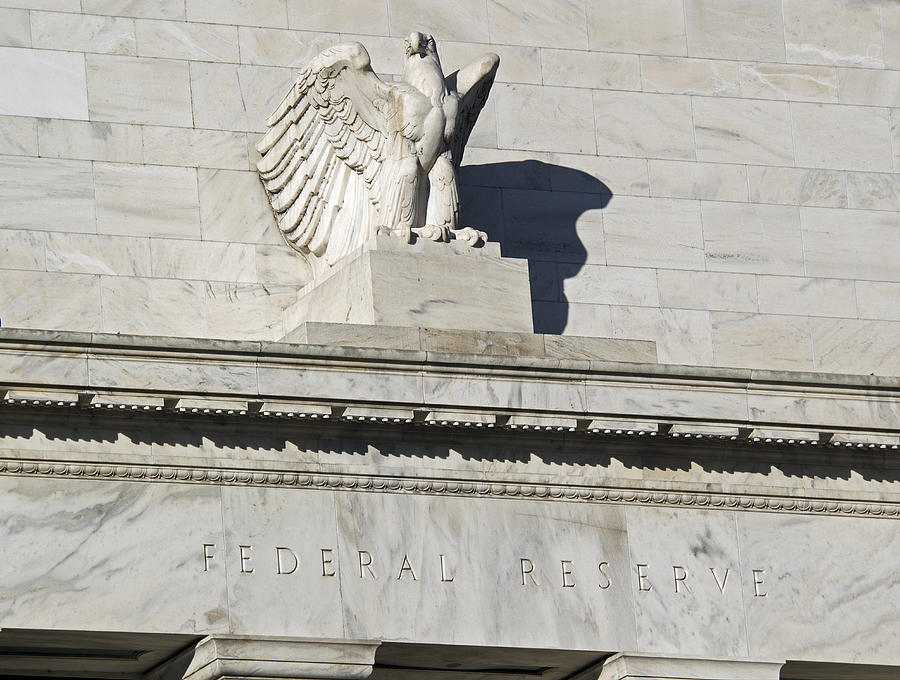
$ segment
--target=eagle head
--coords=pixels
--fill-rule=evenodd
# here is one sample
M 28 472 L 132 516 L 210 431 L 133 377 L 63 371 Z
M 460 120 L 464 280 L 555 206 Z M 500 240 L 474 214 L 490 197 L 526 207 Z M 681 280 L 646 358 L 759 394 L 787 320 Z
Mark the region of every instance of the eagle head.
M 416 57 L 423 58 L 427 56 L 437 56 L 436 45 L 433 36 L 417 32 L 413 32 L 405 39 L 405 51 L 407 58 Z
M 431 35 L 424 34 L 420 32 L 412 32 L 405 41 L 406 55 L 403 65 L 402 77 L 404 81 L 414 87 L 431 100 L 433 104 L 443 99 L 447 92 L 441 65 L 434 39 Z

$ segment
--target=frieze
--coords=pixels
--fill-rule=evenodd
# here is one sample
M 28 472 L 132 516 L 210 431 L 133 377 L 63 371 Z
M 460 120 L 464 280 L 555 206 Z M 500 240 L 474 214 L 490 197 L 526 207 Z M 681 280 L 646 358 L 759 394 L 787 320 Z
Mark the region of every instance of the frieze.
M 891 518 L 900 517 L 900 504 L 884 502 L 859 502 L 797 497 L 747 495 L 707 492 L 665 491 L 643 488 L 614 488 L 610 487 L 431 479 L 414 477 L 311 473 L 207 467 L 141 465 L 111 465 L 14 459 L 0 459 L 0 475 L 12 475 L 104 479 L 121 481 L 187 483 L 233 486 L 318 488 L 331 490 L 481 497 L 516 498 L 532 500 L 553 500 L 650 506 L 675 506 L 731 510 L 884 517 Z

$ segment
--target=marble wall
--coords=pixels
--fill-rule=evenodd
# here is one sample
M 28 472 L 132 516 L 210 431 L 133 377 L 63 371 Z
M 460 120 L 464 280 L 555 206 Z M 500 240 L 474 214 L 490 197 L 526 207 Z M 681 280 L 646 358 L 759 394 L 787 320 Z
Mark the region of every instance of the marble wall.
M 311 275 L 280 239 L 255 173 L 253 147 L 268 114 L 307 59 L 325 46 L 350 38 L 367 44 L 377 71 L 388 76 L 398 73 L 404 35 L 414 28 L 434 33 L 447 69 L 456 68 L 488 48 L 502 55 L 498 81 L 472 138 L 463 177 L 464 218 L 500 240 L 505 254 L 530 261 L 536 330 L 540 332 L 651 339 L 663 362 L 883 374 L 900 373 L 900 8 L 898 0 L 716 0 L 471 0 L 450 3 L 431 0 L 162 0 L 0 0 L 0 318 L 4 326 L 249 339 L 275 339 L 284 334 L 280 313 Z
M 422 495 L 173 483 L 19 478 L 0 477 L 6 520 L 0 529 L 6 556 L 0 565 L 5 594 L 0 609 L 6 627 L 289 636 L 513 647 L 640 651 L 661 654 L 899 664 L 895 559 L 900 542 L 893 519 L 860 519 L 719 510 L 630 507 L 565 501 L 466 499 Z M 861 540 L 874 549 L 859 550 Z

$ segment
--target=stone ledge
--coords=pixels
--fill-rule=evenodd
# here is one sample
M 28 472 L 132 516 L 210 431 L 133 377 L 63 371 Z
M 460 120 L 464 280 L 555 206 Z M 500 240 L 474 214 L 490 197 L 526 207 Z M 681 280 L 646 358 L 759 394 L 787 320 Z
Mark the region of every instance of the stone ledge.
M 282 342 L 253 341 L 80 332 L 0 327 L 0 351 L 79 353 L 126 354 L 137 356 L 178 355 L 189 358 L 223 355 L 241 356 L 245 362 L 250 355 L 261 359 L 285 357 L 300 360 L 344 361 L 371 364 L 394 362 L 402 364 L 453 364 L 478 370 L 487 367 L 541 371 L 591 373 L 634 379 L 685 380 L 704 382 L 812 387 L 900 393 L 900 377 L 853 374 L 768 370 L 706 366 L 586 360 L 471 354 L 456 354 L 431 351 L 335 346 Z
M 304 322 L 281 341 L 306 344 L 405 350 L 461 354 L 589 360 L 654 364 L 657 360 L 656 344 L 652 341 L 612 338 L 549 335 L 518 332 L 463 330 L 339 323 Z
M 161 339 L 101 337 L 99 345 L 65 344 L 61 333 L 51 333 L 52 343 L 40 332 L 0 330 L 0 391 L 35 393 L 86 393 L 121 401 L 129 408 L 140 405 L 134 397 L 212 402 L 226 401 L 236 406 L 191 406 L 196 412 L 213 413 L 223 408 L 247 411 L 251 402 L 303 404 L 458 413 L 452 419 L 478 420 L 484 416 L 523 417 L 521 424 L 541 430 L 547 418 L 567 421 L 548 425 L 570 428 L 570 421 L 650 422 L 660 427 L 686 426 L 686 434 L 704 432 L 707 426 L 737 428 L 730 435 L 745 438 L 748 431 L 759 431 L 766 438 L 828 441 L 841 432 L 860 439 L 859 443 L 893 444 L 900 429 L 900 382 L 863 376 L 856 381 L 832 375 L 817 384 L 807 374 L 767 374 L 757 383 L 750 371 L 537 357 L 524 357 L 269 343 L 183 342 L 181 348 L 166 347 Z M 636 423 L 612 429 L 645 429 Z M 53 396 L 34 399 L 55 401 Z

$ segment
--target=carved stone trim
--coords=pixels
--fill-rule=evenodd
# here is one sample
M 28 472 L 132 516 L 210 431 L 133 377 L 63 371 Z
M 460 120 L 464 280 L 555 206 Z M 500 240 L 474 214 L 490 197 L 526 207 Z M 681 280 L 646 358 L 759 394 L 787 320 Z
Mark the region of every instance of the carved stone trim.
M 47 409 L 89 409 L 103 413 L 124 413 L 137 416 L 147 416 L 162 412 L 190 417 L 221 416 L 275 420 L 294 423 L 324 421 L 353 425 L 391 425 L 406 424 L 422 427 L 516 431 L 524 435 L 541 432 L 574 434 L 590 436 L 680 440 L 683 444 L 713 441 L 760 445 L 900 450 L 893 433 L 854 432 L 841 428 L 819 433 L 819 439 L 806 438 L 810 429 L 791 425 L 758 428 L 748 423 L 742 428 L 739 423 L 713 424 L 721 432 L 710 432 L 708 423 L 667 417 L 653 424 L 648 417 L 639 418 L 643 427 L 605 426 L 612 418 L 596 418 L 590 416 L 583 420 L 565 416 L 556 417 L 529 413 L 455 410 L 451 415 L 442 411 L 399 409 L 387 403 L 366 404 L 350 407 L 343 403 L 282 403 L 283 410 L 276 411 L 263 409 L 264 402 L 252 401 L 149 397 L 141 395 L 103 395 L 103 401 L 96 401 L 99 395 L 89 392 L 24 397 L 22 392 L 4 391 L 0 388 L 0 407 Z M 756 436 L 757 431 L 765 432 L 767 436 Z M 621 416 L 627 421 L 632 416 Z M 778 435 L 769 434 L 774 429 Z
M 767 444 L 834 445 L 897 450 L 900 443 L 900 383 L 897 378 L 800 373 L 499 356 L 251 342 L 213 341 L 0 329 L 0 405 L 72 407 L 146 413 L 162 411 L 199 416 L 244 416 L 290 420 L 321 417 L 334 410 L 345 411 L 346 419 L 430 424 L 427 414 L 433 414 L 435 425 L 565 431 L 618 434 L 618 429 L 709 437 L 720 433 L 745 441 L 758 437 Z M 398 379 L 398 389 L 384 392 L 384 375 Z
M 492 482 L 477 480 L 448 480 L 398 476 L 390 477 L 310 472 L 270 471 L 233 468 L 80 463 L 11 459 L 0 459 L 0 475 L 17 476 L 102 479 L 128 481 L 210 484 L 234 486 L 316 488 L 331 490 L 481 497 L 514 498 L 532 500 L 555 500 L 654 506 L 675 506 L 717 509 L 899 518 L 900 504 L 885 502 L 866 502 L 798 497 L 683 491 L 662 491 L 653 489 L 509 482 Z

